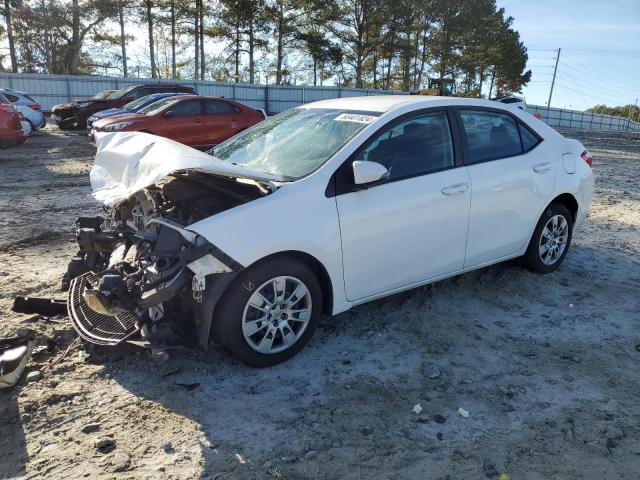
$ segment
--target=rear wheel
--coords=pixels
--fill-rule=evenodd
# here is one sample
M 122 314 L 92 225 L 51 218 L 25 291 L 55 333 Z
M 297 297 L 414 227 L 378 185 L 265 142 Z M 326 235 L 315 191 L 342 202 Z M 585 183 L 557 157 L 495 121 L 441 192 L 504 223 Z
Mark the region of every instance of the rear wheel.
M 321 285 L 313 272 L 306 264 L 284 256 L 261 262 L 240 273 L 226 291 L 215 312 L 213 329 L 215 337 L 242 362 L 255 367 L 264 367 L 271 366 L 291 358 L 306 345 L 317 328 L 323 304 Z
M 543 273 L 550 273 L 559 267 L 567 253 L 571 243 L 573 223 L 571 214 L 565 206 L 560 204 L 551 204 L 544 212 L 537 225 L 523 259 L 526 265 L 533 270 Z

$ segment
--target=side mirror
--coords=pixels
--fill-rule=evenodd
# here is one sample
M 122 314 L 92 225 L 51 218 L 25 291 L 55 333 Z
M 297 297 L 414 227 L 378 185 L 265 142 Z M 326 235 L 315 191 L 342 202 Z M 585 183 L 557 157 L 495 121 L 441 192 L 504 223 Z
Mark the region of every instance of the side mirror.
M 386 167 L 376 162 L 368 161 L 361 161 L 355 160 L 352 165 L 354 176 L 354 181 L 356 185 L 363 185 L 378 181 L 386 178 L 389 176 L 389 172 Z

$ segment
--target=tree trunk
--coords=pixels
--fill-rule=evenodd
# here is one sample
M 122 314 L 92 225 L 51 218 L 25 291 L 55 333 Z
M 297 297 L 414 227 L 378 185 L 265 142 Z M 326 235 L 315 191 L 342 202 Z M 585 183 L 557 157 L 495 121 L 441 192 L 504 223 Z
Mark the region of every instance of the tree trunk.
M 17 66 L 17 59 L 16 55 L 12 24 L 10 0 L 4 0 L 5 13 L 5 19 L 6 23 L 7 35 L 9 46 L 12 72 L 16 73 L 18 71 Z
M 240 76 L 239 73 L 239 67 L 240 45 L 240 30 L 239 19 L 236 19 L 235 34 L 235 72 L 234 81 L 238 84 Z
M 491 78 L 490 87 L 488 95 L 488 99 L 490 99 L 492 94 L 495 78 L 495 69 L 492 73 Z
M 200 48 L 200 79 L 203 80 L 205 79 L 205 61 L 204 38 L 204 0 L 199 0 L 199 26 Z
M 176 78 L 177 74 L 176 69 L 176 25 L 175 6 L 175 2 L 176 1 L 172 0 L 170 8 L 171 12 L 171 37 L 172 59 L 172 78 Z
M 200 0 L 196 0 L 196 4 L 194 20 L 194 28 L 195 50 L 195 54 L 194 77 L 193 77 L 196 81 L 199 77 L 200 66 L 199 62 L 200 58 L 199 35 L 199 8 Z
M 157 78 L 156 66 L 155 59 L 155 52 L 153 32 L 153 24 L 152 9 L 153 7 L 152 0 L 145 0 L 147 16 L 148 27 L 149 43 L 149 47 L 151 68 L 152 78 Z
M 81 48 L 80 29 L 79 7 L 78 0 L 73 0 L 72 5 L 72 40 L 70 44 L 67 59 L 67 74 L 74 74 L 78 73 L 78 68 Z
M 50 74 L 52 71 L 52 61 L 51 42 L 50 31 L 46 30 L 43 32 L 45 48 L 45 52 L 46 72 Z M 45 0 L 41 0 L 41 10 L 42 18 L 46 18 L 46 7 Z
M 252 19 L 249 26 L 249 83 L 253 84 L 254 82 L 255 69 L 254 54 L 254 45 L 255 41 L 254 36 L 254 24 Z
M 276 76 L 276 84 L 280 84 L 282 80 L 283 51 L 283 34 L 284 28 L 283 7 L 283 3 L 278 1 L 279 13 L 278 20 L 277 43 L 277 56 L 276 63 L 277 61 Z M 315 58 L 314 60 L 314 70 L 315 68 Z M 315 84 L 315 77 L 314 79 L 314 86 Z M 314 78 L 315 76 L 315 70 L 314 72 Z
M 313 85 L 316 86 L 317 84 L 317 61 L 315 57 L 313 59 Z
M 125 32 L 124 15 L 122 0 L 119 0 L 119 12 L 120 34 L 120 39 L 122 56 L 123 74 L 124 78 L 128 76 L 127 65 L 126 42 Z

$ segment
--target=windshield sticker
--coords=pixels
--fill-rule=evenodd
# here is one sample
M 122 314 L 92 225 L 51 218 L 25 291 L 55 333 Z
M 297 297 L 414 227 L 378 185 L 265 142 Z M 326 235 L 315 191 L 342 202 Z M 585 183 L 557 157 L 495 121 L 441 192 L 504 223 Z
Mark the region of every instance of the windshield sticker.
M 336 121 L 353 122 L 359 123 L 370 124 L 378 118 L 376 116 L 361 114 L 348 113 L 344 113 L 335 118 Z

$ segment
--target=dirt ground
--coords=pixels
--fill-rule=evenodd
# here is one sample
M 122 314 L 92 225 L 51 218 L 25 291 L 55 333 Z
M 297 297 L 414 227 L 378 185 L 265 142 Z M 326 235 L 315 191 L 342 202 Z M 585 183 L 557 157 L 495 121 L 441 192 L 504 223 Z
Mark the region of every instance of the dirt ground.
M 93 151 L 85 137 L 48 128 L 21 147 L 0 152 L 0 336 L 8 336 L 24 326 L 36 330 L 55 347 L 32 358 L 27 371 L 41 370 L 42 379 L 0 393 L 0 478 L 299 479 L 478 479 L 506 474 L 512 479 L 638 479 L 640 466 L 640 134 L 569 132 L 593 151 L 597 188 L 590 219 L 576 234 L 567 259 L 557 272 L 543 277 L 508 262 L 362 306 L 324 322 L 312 341 L 295 359 L 271 369 L 256 370 L 240 365 L 217 347 L 208 353 L 177 351 L 164 363 L 133 347 L 85 353 L 77 343 L 60 359 L 75 335 L 67 319 L 36 320 L 10 311 L 14 295 L 59 296 L 60 279 L 73 250 L 73 222 L 77 216 L 100 211 L 89 194 L 88 177 Z M 95 441 L 104 439 L 107 446 L 98 450 Z M 458 413 L 459 407 L 469 412 L 466 418 Z

